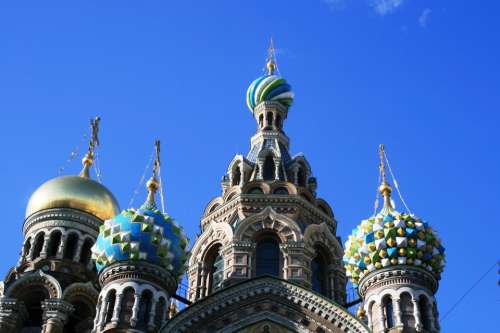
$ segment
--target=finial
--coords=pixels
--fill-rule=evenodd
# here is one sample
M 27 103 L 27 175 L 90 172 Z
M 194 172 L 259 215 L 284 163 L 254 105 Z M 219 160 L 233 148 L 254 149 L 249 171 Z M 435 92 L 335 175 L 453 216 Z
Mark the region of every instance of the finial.
M 178 309 L 177 305 L 174 301 L 170 303 L 169 310 L 168 314 L 169 318 L 170 319 L 178 313 Z
M 385 148 L 383 144 L 380 144 L 379 149 L 380 163 L 379 167 L 380 171 L 381 179 L 382 182 L 379 188 L 379 190 L 382 195 L 384 199 L 384 204 L 383 209 L 387 209 L 392 210 L 393 208 L 391 202 L 391 195 L 392 189 L 387 180 L 385 169 Z
M 82 160 L 83 168 L 79 175 L 85 178 L 90 178 L 90 168 L 94 161 L 95 148 L 99 145 L 99 140 L 98 136 L 100 119 L 99 115 L 93 119 L 90 120 L 91 136 L 89 142 L 89 147 L 87 152 Z
M 160 184 L 158 180 L 158 176 L 160 168 L 160 140 L 156 140 L 155 143 L 155 158 L 153 168 L 153 173 L 152 177 L 148 180 L 147 184 L 148 194 L 147 201 L 146 203 L 151 205 L 156 206 L 154 197 L 156 192 L 159 188 Z
M 266 67 L 267 67 L 268 75 L 273 75 L 277 67 L 276 65 L 275 58 L 275 52 L 274 43 L 272 37 L 270 39 L 270 44 L 268 50 L 268 55 Z
M 366 313 L 362 305 L 361 305 L 357 308 L 356 315 L 359 319 L 364 320 L 366 319 Z

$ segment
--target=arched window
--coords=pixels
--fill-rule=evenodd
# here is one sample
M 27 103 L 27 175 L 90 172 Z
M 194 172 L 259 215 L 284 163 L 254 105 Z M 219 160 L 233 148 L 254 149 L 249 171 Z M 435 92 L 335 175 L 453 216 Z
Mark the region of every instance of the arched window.
M 72 233 L 67 236 L 64 252 L 64 259 L 66 259 L 73 260 L 74 256 L 75 256 L 78 242 L 78 235 L 74 233 Z
M 270 275 L 280 277 L 280 252 L 279 243 L 276 237 L 271 234 L 264 235 L 257 241 L 256 250 L 256 276 L 266 275 Z
M 15 295 L 12 296 L 17 299 L 23 302 L 26 308 L 27 312 L 26 320 L 23 323 L 23 327 L 20 332 L 40 332 L 43 324 L 43 310 L 40 303 L 46 299 L 50 298 L 48 291 L 44 288 L 36 286 L 35 287 L 25 288 Z
M 263 194 L 263 192 L 261 188 L 259 187 L 255 187 L 251 189 L 248 192 L 248 194 Z
M 383 301 L 383 303 L 385 322 L 386 328 L 392 328 L 394 325 L 393 310 L 393 306 L 392 299 L 390 296 L 386 296 Z
M 156 328 L 159 328 L 161 325 L 166 312 L 166 302 L 164 297 L 160 297 L 157 304 L 155 311 L 155 324 Z
M 268 126 L 272 127 L 273 125 L 273 116 L 272 112 L 267 112 L 266 118 L 267 122 L 267 126 Z
M 280 187 L 276 189 L 275 189 L 273 193 L 273 194 L 282 195 L 287 195 L 289 194 L 288 190 L 284 187 Z
M 124 290 L 123 295 L 120 312 L 120 319 L 118 319 L 122 322 L 129 322 L 132 316 L 132 311 L 135 299 L 134 290 L 133 288 L 129 287 Z
M 232 176 L 232 186 L 236 186 L 240 184 L 241 178 L 241 173 L 239 165 L 238 167 L 237 165 L 234 169 Z
M 328 297 L 328 278 L 326 270 L 328 263 L 327 258 L 325 254 L 323 249 L 316 247 L 316 255 L 312 261 L 311 264 L 312 281 L 311 282 L 313 290 L 323 295 Z
M 106 300 L 104 307 L 105 306 L 106 307 L 105 314 L 105 323 L 109 323 L 112 319 L 116 301 L 116 290 L 112 289 L 108 294 Z
M 36 236 L 34 244 L 34 249 L 32 259 L 35 259 L 39 257 L 41 252 L 42 251 L 44 242 L 45 235 L 42 231 L 42 233 L 40 233 Z
M 412 300 L 410 294 L 406 292 L 405 292 L 400 295 L 400 304 L 401 316 L 403 324 L 406 327 L 415 327 L 416 324 L 414 316 L 414 312 Z
M 278 113 L 278 115 L 276 115 L 275 124 L 276 128 L 280 129 L 281 127 L 281 117 Z
M 428 315 L 428 302 L 426 297 L 422 295 L 419 299 L 418 303 L 419 311 L 421 316 L 423 328 L 427 330 L 430 329 L 430 319 Z
M 297 174 L 297 181 L 299 186 L 305 187 L 306 185 L 306 173 L 304 167 L 300 167 Z
M 274 161 L 272 155 L 269 155 L 265 158 L 263 168 L 263 176 L 264 180 L 274 180 L 275 178 L 274 171 L 275 173 L 275 166 Z
M 138 316 L 138 326 L 141 327 L 147 327 L 150 318 L 150 314 L 152 306 L 152 302 L 153 296 L 151 291 L 147 290 L 145 290 L 142 294 L 140 300 Z
M 224 268 L 224 262 L 223 257 L 220 252 L 221 250 L 221 245 L 217 244 L 208 251 L 206 255 L 205 263 L 208 270 L 207 289 L 207 294 L 212 293 L 217 290 L 222 286 L 224 275 L 223 276 Z
M 262 114 L 260 114 L 259 117 L 259 127 L 262 128 L 263 126 L 263 119 L 264 115 Z
M 93 243 L 92 239 L 88 238 L 87 238 L 84 243 L 81 250 L 80 261 L 82 264 L 86 265 L 90 262 L 91 254 L 91 249 L 93 245 Z
M 31 248 L 31 237 L 29 237 L 25 242 L 23 249 L 23 260 L 27 260 L 27 257 Z
M 61 243 L 62 234 L 58 229 L 50 234 L 48 251 L 47 254 L 48 257 L 55 257 L 57 254 L 59 247 Z

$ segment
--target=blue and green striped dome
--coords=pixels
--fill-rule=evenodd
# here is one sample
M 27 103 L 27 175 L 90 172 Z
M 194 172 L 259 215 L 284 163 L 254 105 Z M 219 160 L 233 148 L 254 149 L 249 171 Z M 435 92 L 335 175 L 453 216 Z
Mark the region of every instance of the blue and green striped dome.
M 92 251 L 92 257 L 96 263 L 97 271 L 101 272 L 104 268 L 116 262 L 129 261 L 145 261 L 149 263 L 158 265 L 172 272 L 177 278 L 184 273 L 187 254 L 188 239 L 172 218 L 159 211 L 154 204 L 147 202 L 138 209 L 128 209 L 111 219 L 106 221 L 101 225 L 99 235 Z
M 277 75 L 265 75 L 254 80 L 248 88 L 246 98 L 249 109 L 253 112 L 254 108 L 262 102 L 267 101 L 276 101 L 288 108 L 292 105 L 294 94 L 291 90 L 291 86 L 281 77 Z

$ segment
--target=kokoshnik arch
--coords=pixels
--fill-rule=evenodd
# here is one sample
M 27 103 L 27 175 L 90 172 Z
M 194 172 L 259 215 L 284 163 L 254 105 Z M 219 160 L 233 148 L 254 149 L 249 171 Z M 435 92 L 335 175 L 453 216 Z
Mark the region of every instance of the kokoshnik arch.
M 155 196 L 159 188 L 160 144 L 156 141 L 156 157 L 151 178 L 147 183 L 148 195 L 142 206 L 121 211 L 113 195 L 106 187 L 90 178 L 90 170 L 98 144 L 99 118 L 91 121 L 92 135 L 80 175 L 57 177 L 40 186 L 30 198 L 23 227 L 24 240 L 19 261 L 7 274 L 0 288 L 0 333 L 87 333 L 158 332 L 165 333 L 256 332 L 357 332 L 361 333 L 406 332 L 438 333 L 440 329 L 435 294 L 444 264 L 444 248 L 428 223 L 409 213 L 396 211 L 391 198 L 392 189 L 385 174 L 385 153 L 381 145 L 381 182 L 379 190 L 383 198 L 383 209 L 363 221 L 348 237 L 344 249 L 337 234 L 337 223 L 332 208 L 317 193 L 317 181 L 305 156 L 289 154 L 289 137 L 282 130 L 294 97 L 290 84 L 278 73 L 271 43 L 267 65 L 267 73 L 252 82 L 246 94 L 247 105 L 257 124 L 248 154 L 233 157 L 221 182 L 223 193 L 208 203 L 201 219 L 201 233 L 188 252 L 188 241 L 181 228 L 173 219 L 156 207 Z M 181 311 L 177 311 L 171 300 L 183 275 L 188 279 L 188 305 Z M 356 285 L 362 304 L 354 317 L 347 309 L 346 292 L 347 277 Z

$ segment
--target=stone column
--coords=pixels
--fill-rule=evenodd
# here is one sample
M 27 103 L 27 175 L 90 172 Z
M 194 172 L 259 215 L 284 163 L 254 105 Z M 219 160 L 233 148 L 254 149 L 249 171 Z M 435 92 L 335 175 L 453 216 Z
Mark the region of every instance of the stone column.
M 120 312 L 121 310 L 123 295 L 122 291 L 121 293 L 117 294 L 116 296 L 115 303 L 112 316 L 111 321 L 113 324 L 114 325 L 118 325 Z
M 421 316 L 417 300 L 413 298 L 413 294 L 412 297 L 413 311 L 413 315 L 415 320 L 415 327 L 418 333 L 419 332 L 421 331 L 423 327 L 422 323 Z
M 275 180 L 279 180 L 279 176 L 281 167 L 281 159 L 279 159 L 275 158 L 274 161 L 275 169 L 274 174 L 275 172 Z
M 46 258 L 47 256 L 47 251 L 49 243 L 50 237 L 50 235 L 49 234 L 45 234 L 44 237 L 44 241 L 41 252 L 40 253 L 40 257 L 42 258 Z
M 57 251 L 56 258 L 61 260 L 62 258 L 63 260 L 64 250 L 67 238 L 67 233 L 63 233 L 61 236 L 61 239 L 58 250 Z
M 372 318 L 372 314 L 370 310 L 371 310 L 367 304 L 365 304 L 365 310 L 367 317 L 367 325 L 372 331 L 373 329 Z
M 83 246 L 84 240 L 85 239 L 79 238 L 77 243 L 77 247 L 74 258 L 73 259 L 74 262 L 79 262 L 81 255 L 81 251 Z
M 28 319 L 28 317 L 24 304 L 16 299 L 8 298 L 4 297 L 0 297 L 0 332 L 5 333 L 14 333 L 18 332 L 24 320 Z
M 141 295 L 137 293 L 134 294 L 135 297 L 133 306 L 132 311 L 132 315 L 130 321 L 130 323 L 131 327 L 135 327 L 137 323 L 138 317 L 139 308 L 140 304 Z
M 299 166 L 295 164 L 293 167 L 292 171 L 293 179 L 293 183 L 296 185 L 298 185 L 298 176 Z
M 379 326 L 385 331 L 386 327 L 386 322 L 385 318 L 384 307 L 381 303 L 378 303 L 374 305 L 378 307 L 379 314 L 380 312 L 379 318 L 377 318 L 375 319 L 379 322 Z
M 263 170 L 264 160 L 259 158 L 257 161 L 258 169 L 258 171 L 256 179 L 258 180 L 262 180 L 263 178 Z
M 156 307 L 158 300 L 156 299 L 152 299 L 151 308 L 149 315 L 149 319 L 147 325 L 149 330 L 153 330 L 155 327 L 155 321 Z
M 42 333 L 63 333 L 64 324 L 68 319 L 69 316 L 74 309 L 72 305 L 62 300 L 58 299 L 48 299 L 42 302 L 43 316 L 43 320 Z
M 394 326 L 398 328 L 403 327 L 402 316 L 402 314 L 400 304 L 400 299 L 398 298 L 394 298 L 393 301 L 394 309 L 393 307 Z

